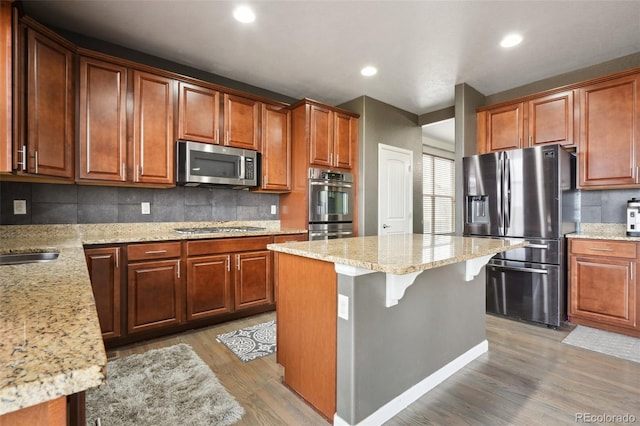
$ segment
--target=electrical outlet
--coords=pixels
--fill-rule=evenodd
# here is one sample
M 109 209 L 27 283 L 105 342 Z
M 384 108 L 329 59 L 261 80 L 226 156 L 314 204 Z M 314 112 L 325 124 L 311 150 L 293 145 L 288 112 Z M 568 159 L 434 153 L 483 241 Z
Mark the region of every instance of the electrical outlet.
M 150 203 L 148 202 L 142 202 L 141 205 L 141 213 L 145 215 L 151 214 L 150 213 Z
M 349 319 L 349 297 L 341 294 L 338 294 L 338 317 L 347 320 Z
M 15 215 L 25 215 L 27 214 L 26 207 L 26 200 L 13 200 L 13 206 L 14 204 L 13 213 Z
M 271 211 L 270 209 L 271 214 L 276 214 L 277 212 L 277 206 L 275 205 L 271 205 Z

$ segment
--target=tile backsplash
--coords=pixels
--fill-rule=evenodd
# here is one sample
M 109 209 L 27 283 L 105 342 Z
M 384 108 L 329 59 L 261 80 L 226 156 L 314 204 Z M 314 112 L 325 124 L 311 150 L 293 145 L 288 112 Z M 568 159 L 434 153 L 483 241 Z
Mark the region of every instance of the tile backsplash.
M 3 181 L 0 185 L 0 225 L 21 224 L 64 224 L 107 223 L 162 222 L 244 220 L 279 220 L 279 214 L 271 214 L 271 206 L 275 205 L 279 213 L 279 194 L 254 193 L 249 191 L 218 188 L 194 187 L 180 187 L 164 189 L 28 183 L 9 182 Z M 13 200 L 26 200 L 27 212 L 23 215 L 13 215 Z M 150 206 L 150 214 L 142 214 L 141 203 L 148 202 Z
M 626 223 L 626 212 L 627 200 L 634 198 L 640 198 L 640 189 L 620 189 L 616 190 L 583 190 L 579 191 L 580 205 L 580 223 Z

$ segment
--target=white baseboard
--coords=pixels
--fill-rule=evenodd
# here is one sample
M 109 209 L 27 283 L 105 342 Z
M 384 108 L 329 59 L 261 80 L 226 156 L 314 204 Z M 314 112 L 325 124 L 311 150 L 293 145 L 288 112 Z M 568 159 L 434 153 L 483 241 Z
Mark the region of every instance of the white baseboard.
M 418 399 L 475 359 L 488 351 L 488 341 L 484 340 L 424 379 L 384 405 L 367 417 L 355 425 L 352 425 L 343 419 L 336 413 L 334 416 L 333 426 L 370 426 L 381 425 L 390 419 Z

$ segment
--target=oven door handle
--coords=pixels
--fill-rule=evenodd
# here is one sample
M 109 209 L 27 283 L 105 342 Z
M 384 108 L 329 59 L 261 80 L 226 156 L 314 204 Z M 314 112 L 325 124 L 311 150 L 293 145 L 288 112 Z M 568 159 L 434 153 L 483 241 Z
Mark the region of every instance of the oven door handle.
M 310 181 L 310 185 L 315 186 L 320 186 L 339 187 L 352 188 L 352 184 L 344 183 L 340 182 L 324 181 Z
M 548 274 L 548 271 L 544 269 L 534 268 L 515 267 L 498 265 L 494 264 L 489 264 L 488 266 L 501 269 L 520 272 L 537 273 L 544 274 Z
M 318 236 L 325 236 L 329 237 L 333 236 L 352 235 L 352 231 L 331 232 L 324 232 L 318 231 L 320 232 L 311 232 L 310 235 L 311 237 Z

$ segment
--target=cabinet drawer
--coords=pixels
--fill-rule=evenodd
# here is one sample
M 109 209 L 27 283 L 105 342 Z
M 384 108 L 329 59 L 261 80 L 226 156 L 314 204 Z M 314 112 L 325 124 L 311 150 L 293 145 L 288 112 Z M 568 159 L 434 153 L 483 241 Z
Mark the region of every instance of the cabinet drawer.
M 128 245 L 127 250 L 127 257 L 129 261 L 154 259 L 180 257 L 181 253 L 181 242 L 173 242 L 169 243 L 163 242 L 161 243 L 137 244 Z
M 187 256 L 192 256 L 205 255 L 219 253 L 225 253 L 245 251 L 256 250 L 262 250 L 266 249 L 266 245 L 271 242 L 271 236 L 266 236 L 264 237 L 257 237 L 237 238 L 205 240 L 191 241 L 187 242 Z
M 636 243 L 628 242 L 605 240 L 586 240 L 570 239 L 570 253 L 587 255 L 626 258 L 632 259 L 636 257 Z

